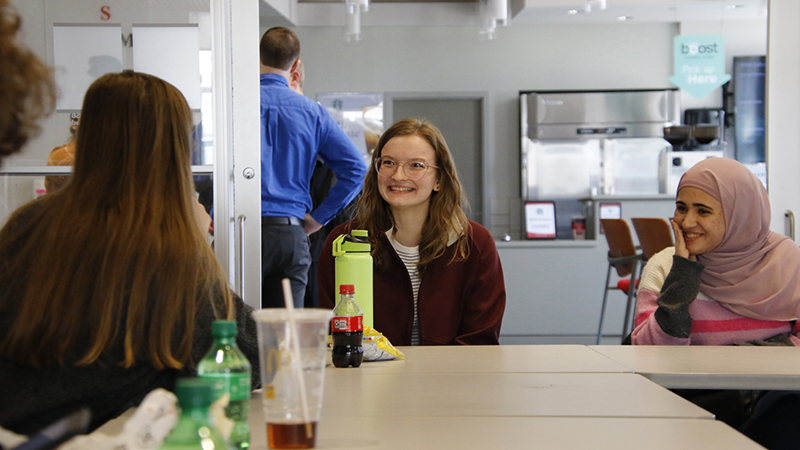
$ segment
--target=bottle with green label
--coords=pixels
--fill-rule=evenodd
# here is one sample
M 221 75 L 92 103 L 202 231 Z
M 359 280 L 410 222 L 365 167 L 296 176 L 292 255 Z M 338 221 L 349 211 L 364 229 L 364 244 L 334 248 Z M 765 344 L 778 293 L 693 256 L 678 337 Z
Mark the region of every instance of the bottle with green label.
M 213 323 L 212 330 L 214 341 L 209 351 L 198 365 L 198 377 L 211 381 L 214 388 L 214 401 L 226 393 L 230 395 L 229 403 L 225 410 L 226 414 L 234 423 L 233 429 L 229 440 L 234 448 L 240 450 L 248 449 L 250 445 L 250 433 L 247 420 L 248 418 L 251 382 L 251 365 L 236 344 L 237 326 L 236 321 L 224 321 L 218 320 Z
M 211 423 L 209 416 L 209 408 L 213 401 L 212 386 L 205 380 L 186 378 L 177 380 L 174 391 L 177 397 L 181 412 L 177 422 L 161 445 L 160 450 L 225 450 L 229 448 L 225 440 Z

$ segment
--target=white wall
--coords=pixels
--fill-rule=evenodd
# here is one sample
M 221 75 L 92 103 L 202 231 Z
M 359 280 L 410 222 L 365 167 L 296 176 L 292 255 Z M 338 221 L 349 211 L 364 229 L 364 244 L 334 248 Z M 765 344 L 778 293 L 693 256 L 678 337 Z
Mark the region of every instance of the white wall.
M 513 26 L 499 29 L 497 39 L 480 42 L 476 26 L 363 27 L 361 42 L 345 43 L 343 27 L 295 27 L 301 43 L 307 77 L 304 91 L 313 98 L 318 92 L 345 91 L 412 92 L 489 91 L 491 121 L 494 139 L 490 151 L 494 153 L 494 186 L 489 186 L 487 195 L 491 195 L 492 232 L 497 236 L 508 234 L 519 237 L 519 124 L 518 94 L 520 90 L 591 90 L 671 88 L 673 37 L 679 33 L 679 25 L 666 23 L 626 24 L 608 25 L 555 25 Z M 725 37 L 728 56 L 766 53 L 766 20 L 741 20 L 736 22 L 693 23 L 683 27 L 694 33 L 722 33 Z M 722 95 L 718 92 L 700 100 L 686 100 L 686 107 L 720 107 Z M 269 26 L 286 24 L 262 20 L 262 34 Z

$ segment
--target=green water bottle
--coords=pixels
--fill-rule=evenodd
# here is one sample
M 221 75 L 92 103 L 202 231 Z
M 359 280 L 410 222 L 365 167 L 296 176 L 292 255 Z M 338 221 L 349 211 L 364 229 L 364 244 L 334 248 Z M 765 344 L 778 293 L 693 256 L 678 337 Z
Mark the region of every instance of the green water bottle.
M 226 393 L 230 395 L 229 403 L 225 410 L 226 416 L 232 420 L 234 424 L 229 440 L 235 449 L 242 450 L 249 448 L 250 444 L 250 432 L 247 420 L 249 410 L 251 379 L 251 365 L 236 344 L 237 326 L 236 321 L 224 321 L 218 320 L 213 323 L 212 330 L 214 341 L 206 356 L 201 360 L 198 366 L 198 377 L 210 381 L 214 389 L 214 401 Z
M 370 253 L 371 247 L 369 243 L 367 230 L 352 230 L 350 234 L 342 234 L 334 240 L 332 253 L 335 258 L 335 285 L 337 290 L 340 285 L 353 285 L 355 289 L 354 299 L 363 312 L 363 327 L 374 327 L 373 290 L 373 261 Z M 338 298 L 338 291 L 333 293 L 334 298 Z
M 228 450 L 229 448 L 225 440 L 209 420 L 209 408 L 213 401 L 213 388 L 206 380 L 188 378 L 176 380 L 175 391 L 181 411 L 178 421 L 163 442 L 160 449 L 165 450 Z

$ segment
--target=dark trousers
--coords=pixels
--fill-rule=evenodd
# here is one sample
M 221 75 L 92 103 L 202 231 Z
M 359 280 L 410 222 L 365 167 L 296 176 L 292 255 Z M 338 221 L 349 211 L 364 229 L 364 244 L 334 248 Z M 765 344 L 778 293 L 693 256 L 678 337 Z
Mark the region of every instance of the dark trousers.
M 769 450 L 783 450 L 800 448 L 800 432 L 797 427 L 800 422 L 800 391 L 767 391 L 760 399 L 756 405 L 753 415 L 738 430 Z
M 794 450 L 800 448 L 800 431 L 796 427 L 800 420 L 800 392 L 794 391 L 710 390 L 694 390 L 680 389 L 673 392 L 714 414 L 716 419 L 724 422 L 742 433 L 769 450 Z
M 272 308 L 285 307 L 284 297 L 281 283 L 283 278 L 288 278 L 291 283 L 294 307 L 299 308 L 303 307 L 309 269 L 311 262 L 308 239 L 303 227 L 292 225 L 262 225 L 261 229 L 262 233 L 262 308 Z

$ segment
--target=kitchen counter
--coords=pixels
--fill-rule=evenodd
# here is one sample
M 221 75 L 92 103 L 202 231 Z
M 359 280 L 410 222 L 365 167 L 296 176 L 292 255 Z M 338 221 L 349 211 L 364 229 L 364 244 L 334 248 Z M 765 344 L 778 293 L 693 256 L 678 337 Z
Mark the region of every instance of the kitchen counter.
M 509 241 L 496 241 L 496 245 L 498 249 L 515 249 L 538 248 L 545 248 L 549 249 L 562 248 L 572 249 L 581 248 L 595 248 L 599 243 L 595 240 L 513 240 Z
M 674 212 L 674 197 L 668 194 L 656 195 L 593 196 L 580 199 L 587 205 L 587 240 L 533 240 L 495 241 L 502 262 L 507 295 L 507 303 L 501 331 L 501 344 L 590 344 L 595 342 L 608 263 L 607 258 L 608 248 L 605 236 L 599 233 L 598 206 L 602 203 L 620 203 L 622 217 L 628 221 L 633 217 L 671 217 Z M 607 344 L 620 344 L 626 296 L 619 292 L 610 292 L 608 308 L 603 329 L 610 336 L 602 341 Z M 613 270 L 611 283 L 615 285 L 618 278 Z M 631 226 L 633 242 L 639 244 Z
M 622 217 L 630 222 L 630 218 L 637 217 L 657 217 L 668 218 L 673 216 L 675 205 L 675 196 L 671 194 L 658 194 L 638 195 L 628 194 L 626 195 L 598 195 L 579 198 L 586 206 L 584 210 L 588 211 L 586 234 L 588 240 L 600 240 L 605 241 L 599 232 L 599 209 L 601 203 L 620 203 Z M 638 241 L 632 228 L 634 242 L 638 245 Z
M 611 202 L 634 201 L 647 201 L 652 200 L 656 201 L 669 200 L 674 202 L 675 196 L 671 194 L 652 194 L 646 195 L 625 194 L 621 195 L 597 195 L 579 198 L 578 200 L 583 202 L 592 201 L 606 201 Z

